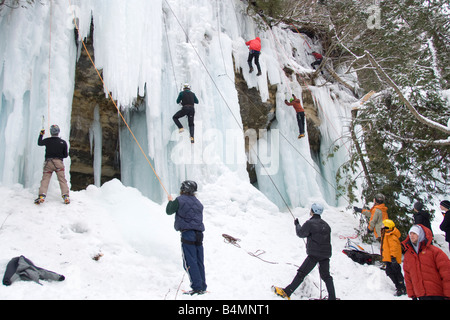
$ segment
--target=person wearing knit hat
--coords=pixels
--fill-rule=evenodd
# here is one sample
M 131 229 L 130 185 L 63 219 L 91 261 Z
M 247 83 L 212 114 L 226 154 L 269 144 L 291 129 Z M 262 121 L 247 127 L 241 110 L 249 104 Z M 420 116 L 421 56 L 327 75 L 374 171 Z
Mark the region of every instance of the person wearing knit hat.
M 432 244 L 433 237 L 431 230 L 421 225 L 413 225 L 409 232 L 406 240 L 402 242 L 405 252 L 403 262 L 404 277 L 408 296 L 413 299 L 426 300 L 446 299 L 450 298 L 450 261 L 446 254 L 439 248 Z
M 424 210 L 424 206 L 422 202 L 418 201 L 414 203 L 414 205 L 413 212 L 414 210 L 413 216 L 414 220 L 414 224 L 419 224 L 423 225 L 431 230 L 432 230 L 430 220 L 430 214 L 426 211 Z
M 440 208 L 443 212 L 442 213 L 444 217 L 443 221 L 440 225 L 440 230 L 444 231 L 445 233 L 445 239 L 449 244 L 449 251 L 450 249 L 450 213 L 449 215 L 450 207 L 450 201 L 446 200 L 443 200 L 440 204 Z

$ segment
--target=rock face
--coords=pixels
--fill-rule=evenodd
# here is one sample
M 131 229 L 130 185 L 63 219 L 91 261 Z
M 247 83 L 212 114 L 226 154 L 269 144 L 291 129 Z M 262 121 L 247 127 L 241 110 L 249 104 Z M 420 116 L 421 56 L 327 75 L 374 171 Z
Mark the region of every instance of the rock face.
M 80 48 L 81 54 L 76 66 L 75 86 L 72 109 L 71 121 L 70 144 L 71 170 L 70 170 L 72 190 L 76 191 L 84 189 L 89 185 L 94 183 L 94 145 L 91 146 L 91 133 L 94 121 L 94 110 L 98 105 L 102 135 L 102 151 L 101 184 L 114 178 L 120 179 L 119 129 L 119 120 L 116 108 L 109 98 L 105 96 L 102 82 L 87 55 L 84 48 Z M 94 51 L 91 36 L 85 43 L 93 60 L 94 58 Z M 78 46 L 83 46 L 80 42 Z

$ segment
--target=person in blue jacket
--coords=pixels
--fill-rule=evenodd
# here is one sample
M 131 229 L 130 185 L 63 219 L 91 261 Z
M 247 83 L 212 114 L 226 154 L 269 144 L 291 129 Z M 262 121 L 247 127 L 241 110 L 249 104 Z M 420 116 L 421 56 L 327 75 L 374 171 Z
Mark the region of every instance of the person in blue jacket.
M 180 195 L 174 200 L 172 196 L 168 196 L 169 201 L 166 208 L 166 212 L 169 216 L 175 213 L 175 221 L 174 226 L 175 230 L 181 232 L 181 237 L 183 260 L 183 266 L 190 278 L 192 291 L 187 292 L 192 295 L 197 294 L 205 294 L 207 287 L 205 277 L 203 238 L 203 233 L 205 229 L 203 222 L 203 206 L 195 195 L 197 188 L 197 183 L 193 181 L 183 181 L 180 190 Z

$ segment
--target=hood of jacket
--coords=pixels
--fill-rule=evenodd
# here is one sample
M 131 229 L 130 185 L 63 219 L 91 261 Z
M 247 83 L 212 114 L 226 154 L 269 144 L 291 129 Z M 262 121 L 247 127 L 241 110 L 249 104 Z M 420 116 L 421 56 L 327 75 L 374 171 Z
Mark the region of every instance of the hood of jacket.
M 406 250 L 413 250 L 417 253 L 421 251 L 432 243 L 433 237 L 432 231 L 428 228 L 420 224 L 418 225 L 413 226 L 413 228 L 416 227 L 419 232 L 419 238 L 418 242 L 416 246 L 414 246 L 410 239 L 409 232 L 407 237 L 402 243 L 402 244 Z

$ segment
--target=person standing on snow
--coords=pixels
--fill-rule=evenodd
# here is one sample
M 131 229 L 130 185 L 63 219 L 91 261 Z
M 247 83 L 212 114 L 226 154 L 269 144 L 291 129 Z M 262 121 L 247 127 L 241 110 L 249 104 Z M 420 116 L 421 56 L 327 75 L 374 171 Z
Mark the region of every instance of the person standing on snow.
M 179 95 L 176 101 L 177 104 L 181 103 L 183 108 L 173 116 L 173 120 L 179 129 L 179 131 L 181 134 L 184 130 L 179 118 L 186 116 L 188 117 L 188 124 L 190 132 L 190 137 L 191 143 L 194 143 L 194 126 L 195 128 L 194 122 L 195 110 L 194 105 L 199 103 L 195 93 L 192 92 L 189 84 L 184 84 L 183 91 L 179 93 Z
M 37 204 L 42 204 L 45 200 L 51 178 L 53 172 L 56 172 L 60 187 L 63 200 L 65 204 L 70 204 L 69 193 L 69 189 L 65 175 L 65 167 L 62 159 L 68 158 L 68 147 L 66 141 L 58 137 L 61 129 L 56 125 L 52 125 L 50 128 L 51 138 L 42 139 L 46 131 L 41 129 L 37 145 L 46 147 L 44 167 L 43 168 L 43 175 L 39 190 L 39 195 L 35 202 Z
M 332 254 L 331 239 L 331 228 L 321 217 L 324 209 L 322 205 L 314 203 L 311 207 L 311 218 L 301 226 L 297 218 L 294 222 L 297 236 L 301 238 L 307 238 L 307 242 L 306 246 L 307 256 L 303 263 L 298 270 L 297 274 L 289 285 L 283 289 L 279 287 L 272 287 L 274 293 L 282 297 L 289 299 L 292 294 L 303 281 L 306 276 L 312 271 L 315 266 L 319 263 L 319 271 L 321 279 L 324 281 L 327 288 L 329 300 L 335 300 L 336 298 L 333 279 L 329 272 L 330 262 L 330 258 Z
M 385 196 L 381 194 L 376 194 L 374 198 L 374 203 L 373 207 L 369 210 L 356 207 L 354 207 L 355 212 L 361 213 L 368 218 L 369 218 L 369 222 L 368 229 L 370 232 L 374 232 L 374 235 L 377 240 L 380 240 L 381 233 L 381 229 L 383 225 L 382 221 L 389 219 L 387 211 L 388 208 L 384 205 L 385 200 Z
M 190 278 L 191 286 L 192 290 L 187 293 L 191 295 L 198 294 L 205 294 L 207 287 L 205 277 L 203 241 L 203 233 L 205 229 L 203 222 L 203 206 L 200 201 L 196 198 L 195 193 L 197 190 L 197 184 L 193 181 L 185 181 L 181 184 L 180 195 L 174 200 L 169 194 L 168 199 L 169 201 L 166 208 L 166 213 L 169 215 L 176 213 L 174 226 L 175 230 L 181 232 L 181 237 L 183 260 L 183 266 Z
M 299 139 L 305 136 L 305 111 L 302 106 L 300 100 L 293 93 L 289 103 L 287 100 L 284 101 L 286 105 L 291 106 L 295 109 L 296 113 L 296 116 L 299 129 L 299 134 L 298 139 Z
M 385 263 L 386 267 L 385 271 L 387 276 L 392 280 L 396 288 L 396 296 L 400 296 L 406 294 L 406 289 L 403 276 L 400 265 L 402 262 L 402 254 L 400 238 L 401 234 L 399 230 L 395 227 L 395 223 L 391 219 L 387 219 L 382 222 L 384 226 L 381 230 L 381 251 L 382 261 Z
M 446 200 L 443 200 L 440 204 L 440 208 L 443 212 L 442 213 L 444 217 L 443 221 L 440 225 L 440 230 L 444 231 L 445 233 L 445 239 L 449 244 L 449 251 L 450 249 L 450 201 Z
M 424 206 L 422 202 L 418 201 L 414 204 L 413 212 L 414 211 L 413 217 L 414 219 L 414 224 L 419 224 L 423 225 L 431 230 L 432 230 L 430 220 L 430 215 L 427 211 L 423 210 Z
M 421 300 L 435 300 L 450 299 L 450 261 L 446 254 L 440 249 L 432 244 L 433 237 L 431 230 L 421 225 L 414 225 L 410 230 L 407 239 L 401 242 L 406 251 L 404 256 L 403 267 L 408 297 Z
M 246 42 L 246 44 L 249 48 L 249 54 L 248 59 L 249 69 L 250 67 L 249 73 L 252 73 L 254 69 L 253 68 L 252 63 L 253 59 L 255 60 L 255 64 L 257 67 L 258 71 L 257 76 L 259 76 L 263 73 L 261 73 L 261 68 L 259 62 L 259 57 L 261 53 L 261 40 L 258 36 L 254 39 Z

